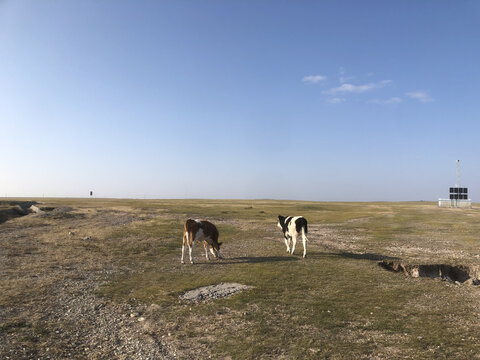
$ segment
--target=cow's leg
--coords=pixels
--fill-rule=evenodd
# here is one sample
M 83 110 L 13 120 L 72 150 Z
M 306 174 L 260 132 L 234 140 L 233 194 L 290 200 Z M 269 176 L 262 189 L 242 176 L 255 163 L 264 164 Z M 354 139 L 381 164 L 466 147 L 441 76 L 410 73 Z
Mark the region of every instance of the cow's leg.
M 219 254 L 218 250 L 217 253 L 211 245 L 209 250 L 215 258 L 218 258 L 220 254 Z
M 296 237 L 297 235 L 295 232 L 292 236 L 292 243 L 291 254 L 294 254 L 296 243 L 296 239 L 297 241 Z
M 287 248 L 287 253 L 291 253 L 290 252 L 289 240 L 287 236 L 285 236 L 284 239 L 285 239 L 285 243 Z
M 190 235 L 193 239 L 193 242 L 192 240 L 190 244 L 189 242 L 189 255 L 191 264 L 194 264 L 193 253 L 194 248 L 196 239 L 194 238 L 193 238 L 193 234 L 190 234 Z
M 190 245 L 189 246 L 189 256 L 191 264 L 194 264 L 193 253 L 195 242 L 194 242 Z
M 302 238 L 304 250 L 303 254 L 303 258 L 307 257 L 306 256 L 306 248 L 307 240 L 308 240 L 305 234 L 305 232 L 303 228 L 302 231 Z
M 188 236 L 187 234 L 189 233 L 184 233 L 183 238 L 182 245 L 182 249 L 181 262 L 182 264 L 186 263 L 184 261 L 184 254 L 185 244 L 188 243 Z
M 209 247 L 208 243 L 204 241 L 204 242 L 205 253 L 207 260 L 211 260 L 210 259 L 208 251 L 208 247 Z

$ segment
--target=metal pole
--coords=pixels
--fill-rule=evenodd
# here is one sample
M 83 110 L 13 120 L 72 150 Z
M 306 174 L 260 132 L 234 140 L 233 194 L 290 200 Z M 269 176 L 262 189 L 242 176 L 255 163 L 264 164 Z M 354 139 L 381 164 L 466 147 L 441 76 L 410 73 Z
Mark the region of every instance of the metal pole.
M 456 169 L 457 181 L 456 186 L 457 188 L 460 187 L 460 160 L 456 160 Z

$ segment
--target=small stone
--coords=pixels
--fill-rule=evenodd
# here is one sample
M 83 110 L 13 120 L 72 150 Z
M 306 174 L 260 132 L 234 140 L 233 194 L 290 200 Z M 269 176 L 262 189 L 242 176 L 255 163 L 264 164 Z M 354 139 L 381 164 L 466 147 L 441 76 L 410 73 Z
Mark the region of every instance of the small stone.
M 145 317 L 140 317 L 139 316 L 138 321 L 141 322 L 145 321 Z
M 81 239 L 85 241 L 88 240 L 92 239 L 88 236 L 84 237 Z

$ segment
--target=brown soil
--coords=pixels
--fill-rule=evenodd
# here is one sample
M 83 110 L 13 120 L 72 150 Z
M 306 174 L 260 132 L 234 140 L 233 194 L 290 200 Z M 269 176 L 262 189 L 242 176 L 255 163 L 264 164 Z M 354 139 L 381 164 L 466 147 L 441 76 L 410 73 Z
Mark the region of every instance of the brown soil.
M 20 217 L 10 217 L 0 228 L 0 289 L 0 359 L 167 359 L 174 358 L 175 353 L 164 344 L 160 336 L 150 333 L 141 314 L 148 312 L 148 307 L 131 304 L 115 304 L 95 295 L 95 291 L 110 277 L 130 271 L 127 267 L 115 266 L 110 254 L 97 246 L 94 240 L 102 237 L 105 233 L 126 224 L 148 218 L 151 214 L 125 212 L 114 209 L 105 210 L 64 208 Z
M 423 277 L 443 280 L 456 283 L 464 283 L 470 285 L 480 285 L 480 280 L 478 270 L 472 267 L 461 265 L 439 264 L 432 264 L 418 265 L 406 264 L 400 261 L 392 261 L 384 260 L 378 263 L 383 268 L 396 272 L 401 272 L 408 276 L 417 278 L 418 277 Z

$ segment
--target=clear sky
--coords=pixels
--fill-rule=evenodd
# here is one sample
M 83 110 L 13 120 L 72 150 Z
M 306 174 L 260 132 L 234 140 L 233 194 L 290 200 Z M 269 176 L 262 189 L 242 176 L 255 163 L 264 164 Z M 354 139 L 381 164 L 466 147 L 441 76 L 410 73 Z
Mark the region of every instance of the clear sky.
M 226 1 L 219 1 L 19 0 L 0 0 L 0 196 L 87 196 L 92 189 L 98 197 L 181 198 L 261 198 L 335 201 L 406 200 L 434 200 L 448 195 L 448 187 L 456 185 L 455 160 L 462 160 L 462 186 L 468 186 L 474 202 L 480 188 L 480 103 L 477 85 L 480 81 L 480 1 L 414 1 Z

